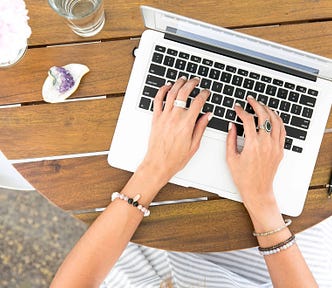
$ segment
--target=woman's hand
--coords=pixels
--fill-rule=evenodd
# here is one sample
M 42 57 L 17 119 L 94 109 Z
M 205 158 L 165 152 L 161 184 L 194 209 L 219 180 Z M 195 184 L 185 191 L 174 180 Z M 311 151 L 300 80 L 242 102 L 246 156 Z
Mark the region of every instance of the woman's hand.
M 154 110 L 151 131 L 147 153 L 139 169 L 148 167 L 153 170 L 154 177 L 157 177 L 161 185 L 165 185 L 169 180 L 173 176 L 184 167 L 194 154 L 198 150 L 203 133 L 208 123 L 210 113 L 203 115 L 198 121 L 197 118 L 204 104 L 210 93 L 208 90 L 201 91 L 195 98 L 188 109 L 174 106 L 174 100 L 181 100 L 186 101 L 192 90 L 199 84 L 199 78 L 194 78 L 188 81 L 184 78 L 179 78 L 173 86 L 167 85 L 161 87 L 154 100 Z M 163 109 L 163 100 L 167 94 L 165 105 Z
M 264 207 L 268 208 L 269 203 L 275 205 L 275 200 L 272 187 L 273 180 L 280 162 L 283 156 L 283 150 L 286 132 L 281 118 L 267 107 L 261 104 L 251 97 L 248 97 L 248 101 L 258 116 L 258 126 L 262 125 L 268 119 L 273 127 L 270 133 L 261 128 L 257 133 L 253 115 L 243 110 L 241 106 L 236 106 L 235 110 L 238 116 L 243 122 L 245 134 L 245 143 L 242 152 L 237 152 L 236 137 L 236 126 L 232 125 L 227 138 L 227 161 L 234 181 L 240 193 L 244 203 L 249 212 Z

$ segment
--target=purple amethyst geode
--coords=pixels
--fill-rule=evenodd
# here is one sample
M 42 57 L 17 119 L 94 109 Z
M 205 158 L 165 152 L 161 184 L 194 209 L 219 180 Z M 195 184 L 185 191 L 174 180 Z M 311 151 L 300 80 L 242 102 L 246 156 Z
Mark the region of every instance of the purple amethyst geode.
M 73 77 L 71 73 L 66 69 L 62 67 L 54 66 L 52 67 L 51 67 L 48 73 L 53 79 L 53 85 L 60 93 L 64 93 L 66 92 L 74 86 L 75 82 Z

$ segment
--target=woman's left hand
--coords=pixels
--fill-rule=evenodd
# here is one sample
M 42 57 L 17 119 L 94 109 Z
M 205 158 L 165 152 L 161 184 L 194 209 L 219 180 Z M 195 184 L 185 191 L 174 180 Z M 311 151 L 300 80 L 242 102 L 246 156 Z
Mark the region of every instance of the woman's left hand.
M 140 167 L 149 167 L 153 172 L 154 177 L 158 177 L 158 180 L 163 187 L 174 175 L 184 167 L 194 154 L 198 150 L 203 133 L 208 123 L 211 113 L 208 113 L 196 120 L 203 106 L 210 94 L 209 90 L 202 90 L 195 98 L 188 109 L 175 106 L 173 101 L 178 100 L 186 102 L 191 92 L 199 83 L 200 78 L 194 78 L 188 81 L 181 76 L 172 87 L 169 83 L 161 87 L 154 100 L 154 110 L 151 131 L 147 153 Z M 167 100 L 163 109 L 163 102 L 167 93 Z

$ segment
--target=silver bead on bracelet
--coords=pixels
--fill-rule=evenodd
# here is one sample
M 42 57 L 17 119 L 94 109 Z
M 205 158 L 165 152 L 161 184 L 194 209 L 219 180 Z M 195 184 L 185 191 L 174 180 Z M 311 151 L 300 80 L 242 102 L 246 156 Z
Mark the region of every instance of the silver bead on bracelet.
M 113 193 L 111 198 L 112 202 L 116 199 L 118 198 L 125 201 L 129 204 L 135 207 L 139 210 L 144 214 L 144 217 L 146 217 L 150 215 L 150 210 L 149 210 L 140 204 L 139 205 L 138 201 L 140 198 L 141 197 L 140 194 L 137 194 L 134 198 L 130 198 L 127 196 L 118 192 L 115 192 Z
M 285 222 L 286 223 L 282 226 L 270 231 L 258 233 L 254 231 L 253 234 L 253 236 L 266 236 L 271 235 L 280 231 L 284 229 L 292 223 L 292 220 L 290 219 L 286 219 Z

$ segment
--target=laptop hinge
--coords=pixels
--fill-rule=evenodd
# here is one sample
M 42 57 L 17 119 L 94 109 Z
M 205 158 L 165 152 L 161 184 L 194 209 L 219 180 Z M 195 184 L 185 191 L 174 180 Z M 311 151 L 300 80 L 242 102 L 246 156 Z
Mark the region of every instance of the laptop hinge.
M 164 38 L 170 40 L 187 45 L 198 48 L 232 58 L 250 63 L 274 70 L 292 75 L 298 77 L 313 81 L 317 81 L 317 76 L 312 74 L 289 67 L 267 61 L 263 59 L 252 57 L 253 56 L 243 54 L 220 47 L 213 46 L 205 43 L 182 37 L 173 34 L 165 33 Z

